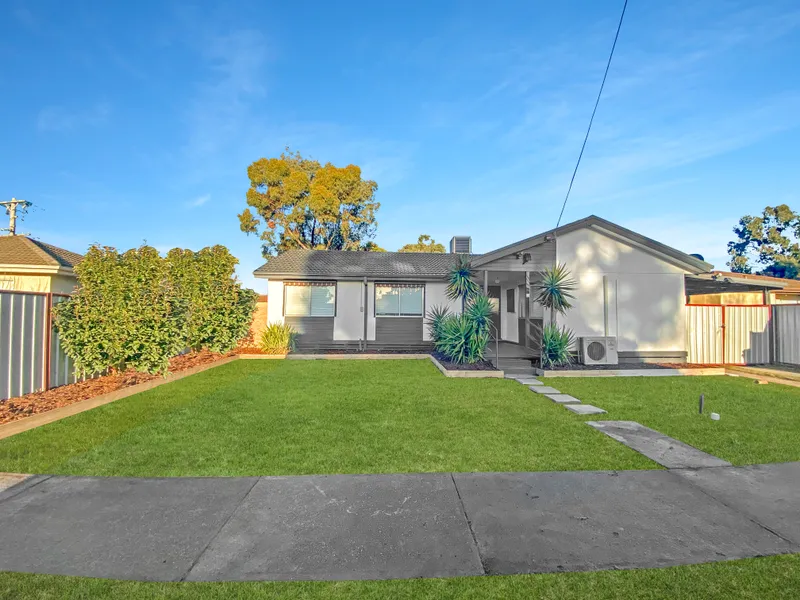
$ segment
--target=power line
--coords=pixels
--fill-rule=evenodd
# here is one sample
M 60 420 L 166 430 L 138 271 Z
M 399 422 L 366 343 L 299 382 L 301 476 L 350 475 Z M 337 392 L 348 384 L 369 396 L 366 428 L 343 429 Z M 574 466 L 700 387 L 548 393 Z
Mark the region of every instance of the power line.
M 627 6 L 629 0 L 625 0 L 612 46 L 602 81 L 591 116 L 587 130 L 574 171 L 573 172 L 567 192 L 559 216 L 556 226 L 559 227 L 579 167 L 588 139 L 608 74 L 623 21 Z

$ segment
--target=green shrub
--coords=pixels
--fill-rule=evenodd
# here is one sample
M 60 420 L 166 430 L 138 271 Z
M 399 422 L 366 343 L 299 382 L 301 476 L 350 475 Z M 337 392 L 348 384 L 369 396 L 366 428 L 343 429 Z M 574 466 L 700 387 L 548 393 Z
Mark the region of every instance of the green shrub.
M 259 346 L 262 351 L 268 354 L 283 354 L 291 352 L 295 350 L 297 333 L 291 325 L 280 323 L 269 323 L 261 334 L 259 341 Z
M 442 323 L 451 314 L 450 310 L 446 307 L 438 305 L 434 305 L 428 313 L 426 317 L 426 322 L 432 342 L 434 343 L 440 339 Z
M 435 348 L 451 361 L 457 364 L 472 364 L 485 359 L 485 351 L 490 339 L 489 325 L 492 307 L 490 301 L 486 296 L 479 295 L 473 297 L 462 315 L 449 315 L 443 318 L 440 326 L 439 337 L 434 344 Z
M 235 276 L 235 266 L 238 262 L 223 245 L 204 248 L 197 252 L 175 248 L 166 257 L 177 303 L 186 309 L 186 347 L 196 350 L 204 349 L 219 353 L 231 351 L 249 331 L 256 300 L 256 293 L 241 286 Z
M 225 352 L 235 347 L 237 341 L 248 333 L 256 298 L 255 292 L 243 288 L 232 273 L 237 260 L 221 245 L 195 253 L 187 250 L 174 250 L 164 259 L 153 247 L 143 246 L 121 254 L 113 248 L 93 246 L 75 268 L 79 284 L 78 291 L 68 299 L 58 303 L 53 310 L 54 324 L 66 354 L 72 358 L 78 372 L 88 374 L 102 372 L 109 368 L 166 374 L 171 358 L 187 348 Z
M 572 356 L 570 350 L 575 340 L 573 332 L 566 327 L 559 327 L 555 324 L 548 324 L 543 327 L 542 339 L 541 362 L 543 368 L 548 368 L 560 366 L 568 364 L 572 362 Z

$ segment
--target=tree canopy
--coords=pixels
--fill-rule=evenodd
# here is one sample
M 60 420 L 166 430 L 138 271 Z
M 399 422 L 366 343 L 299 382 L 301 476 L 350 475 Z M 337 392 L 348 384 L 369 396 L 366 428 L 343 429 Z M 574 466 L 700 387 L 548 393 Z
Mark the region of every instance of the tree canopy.
M 755 265 L 763 265 L 758 274 L 794 279 L 800 278 L 800 213 L 793 211 L 786 203 L 775 207 L 767 206 L 760 216 L 743 216 L 733 230 L 738 239 L 728 243 L 728 252 L 731 258 L 728 264 L 733 272 L 752 273 Z
M 376 212 L 380 205 L 375 199 L 377 184 L 373 181 L 362 179 L 359 166 L 337 167 L 330 163 L 321 165 L 318 161 L 304 158 L 298 152 L 292 153 L 287 150 L 277 158 L 261 158 L 247 167 L 250 186 L 246 194 L 247 207 L 239 216 L 241 230 L 247 233 L 259 234 L 262 241 L 262 253 L 266 256 L 294 248 L 336 250 L 361 250 L 376 233 Z
M 417 243 L 407 244 L 400 248 L 397 252 L 418 252 L 439 253 L 443 253 L 446 251 L 444 245 L 436 242 L 431 236 L 423 234 L 419 236 Z

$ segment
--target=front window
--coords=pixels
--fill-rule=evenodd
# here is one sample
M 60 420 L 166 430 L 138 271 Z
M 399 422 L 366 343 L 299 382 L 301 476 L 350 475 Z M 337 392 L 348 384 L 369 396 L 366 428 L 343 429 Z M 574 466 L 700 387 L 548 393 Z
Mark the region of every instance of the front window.
M 375 316 L 407 316 L 422 317 L 424 309 L 424 286 L 416 284 L 375 284 Z
M 324 282 L 286 282 L 284 289 L 284 316 L 313 317 L 335 317 L 336 284 Z

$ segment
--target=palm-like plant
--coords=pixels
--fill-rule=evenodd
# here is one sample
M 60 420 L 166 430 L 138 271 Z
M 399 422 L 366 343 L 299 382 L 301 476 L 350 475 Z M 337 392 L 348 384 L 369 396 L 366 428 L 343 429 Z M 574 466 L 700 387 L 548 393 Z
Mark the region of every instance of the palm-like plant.
M 446 293 L 447 297 L 453 300 L 461 299 L 462 309 L 462 313 L 464 312 L 468 301 L 479 294 L 480 288 L 474 280 L 475 272 L 469 260 L 466 256 L 459 256 L 457 261 L 452 267 L 448 277 L 448 283 Z
M 573 332 L 566 327 L 560 328 L 555 324 L 551 323 L 543 327 L 541 358 L 541 364 L 543 368 L 558 366 L 570 363 L 572 359 L 570 350 L 575 340 Z
M 435 343 L 440 339 L 441 335 L 442 325 L 446 318 L 451 315 L 450 310 L 446 307 L 438 305 L 434 305 L 426 316 L 426 324 L 429 330 L 431 341 Z
M 533 285 L 536 295 L 535 300 L 544 307 L 550 310 L 550 322 L 555 323 L 555 313 L 565 314 L 573 305 L 569 302 L 575 298 L 572 292 L 576 289 L 577 285 L 564 264 L 543 270 L 541 280 Z

